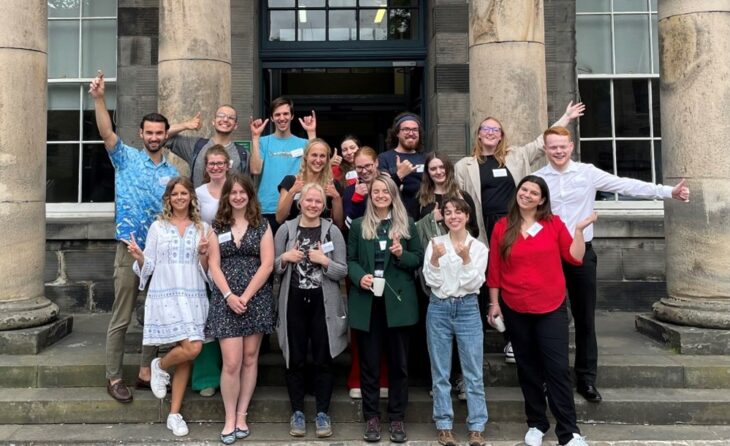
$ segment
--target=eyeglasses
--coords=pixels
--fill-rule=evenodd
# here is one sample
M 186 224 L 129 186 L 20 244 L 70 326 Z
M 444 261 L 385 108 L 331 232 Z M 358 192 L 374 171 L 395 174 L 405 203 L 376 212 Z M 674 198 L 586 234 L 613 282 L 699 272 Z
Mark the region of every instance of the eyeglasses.
M 498 134 L 502 132 L 502 128 L 497 127 L 480 126 L 480 131 L 490 134 Z
M 216 113 L 215 117 L 218 119 L 224 120 L 237 121 L 237 116 L 233 115 L 229 115 L 225 113 Z
M 207 165 L 208 167 L 215 168 L 221 168 L 227 165 L 229 163 L 223 162 L 208 162 Z
M 365 165 L 355 167 L 355 170 L 360 172 L 365 171 L 371 170 L 374 166 L 374 163 L 370 163 Z
M 399 129 L 401 130 L 400 131 L 404 133 L 418 133 L 419 129 L 418 127 L 413 128 L 409 128 L 403 127 Z

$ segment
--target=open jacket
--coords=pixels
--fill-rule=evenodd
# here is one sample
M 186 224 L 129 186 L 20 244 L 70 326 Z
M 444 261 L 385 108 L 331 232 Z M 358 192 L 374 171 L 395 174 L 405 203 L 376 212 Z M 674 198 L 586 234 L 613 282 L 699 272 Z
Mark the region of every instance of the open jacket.
M 418 322 L 418 308 L 416 284 L 414 278 L 414 272 L 421 267 L 423 256 L 423 251 L 415 225 L 409 217 L 410 239 L 400 239 L 404 251 L 399 259 L 392 256 L 389 250 L 392 242 L 388 239 L 385 254 L 384 276 L 386 283 L 383 297 L 375 297 L 371 291 L 362 289 L 359 284 L 362 277 L 367 274 L 373 274 L 375 258 L 376 240 L 366 240 L 362 238 L 362 217 L 353 221 L 349 233 L 347 251 L 348 270 L 352 285 L 350 289 L 348 303 L 351 328 L 369 332 L 373 299 L 384 299 L 388 327 L 411 326 Z
M 332 359 L 340 354 L 347 346 L 347 314 L 346 307 L 343 297 L 340 293 L 340 285 L 339 281 L 347 275 L 346 252 L 345 242 L 339 229 L 328 219 L 320 218 L 321 226 L 321 244 L 332 241 L 334 246 L 334 250 L 326 254 L 330 260 L 328 267 L 323 269 L 322 282 L 322 288 L 330 353 Z M 281 276 L 278 305 L 277 337 L 288 369 L 289 363 L 289 357 L 287 323 L 287 312 L 288 298 L 292 274 L 292 264 L 288 263 L 282 268 L 281 257 L 283 253 L 293 248 L 297 240 L 297 230 L 301 216 L 297 217 L 281 225 L 277 231 L 275 239 L 276 257 L 274 267 L 275 273 Z

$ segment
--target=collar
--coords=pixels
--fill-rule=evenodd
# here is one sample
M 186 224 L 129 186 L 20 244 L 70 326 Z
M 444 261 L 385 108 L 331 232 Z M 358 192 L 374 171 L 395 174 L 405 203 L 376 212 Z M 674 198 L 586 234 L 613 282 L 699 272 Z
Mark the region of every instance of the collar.
M 573 160 L 569 160 L 567 168 L 563 171 L 559 171 L 552 166 L 549 162 L 545 167 L 544 173 L 547 175 L 554 175 L 559 176 L 565 174 L 569 172 L 578 172 L 578 163 L 574 162 Z

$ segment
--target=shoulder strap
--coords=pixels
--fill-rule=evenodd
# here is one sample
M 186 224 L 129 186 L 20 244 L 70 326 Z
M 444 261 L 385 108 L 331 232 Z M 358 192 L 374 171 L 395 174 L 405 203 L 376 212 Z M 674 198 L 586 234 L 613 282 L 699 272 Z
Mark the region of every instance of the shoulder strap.
M 194 146 L 192 157 L 191 168 L 191 177 L 195 171 L 195 166 L 198 156 L 202 150 L 204 146 L 208 143 L 209 139 L 205 138 L 199 138 L 196 142 Z

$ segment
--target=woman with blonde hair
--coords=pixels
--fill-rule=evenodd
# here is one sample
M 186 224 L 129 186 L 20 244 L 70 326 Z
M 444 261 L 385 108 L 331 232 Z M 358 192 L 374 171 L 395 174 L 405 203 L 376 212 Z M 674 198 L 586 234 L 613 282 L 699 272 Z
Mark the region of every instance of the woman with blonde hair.
M 136 259 L 133 269 L 140 278 L 140 289 L 144 289 L 149 279 L 150 283 L 145 305 L 145 315 L 143 337 L 143 345 L 158 345 L 176 344 L 163 358 L 156 358 L 152 361 L 150 387 L 155 396 L 161 399 L 165 397 L 170 376 L 166 370 L 175 368 L 172 384 L 172 398 L 166 426 L 177 436 L 188 435 L 188 428 L 180 412 L 183 398 L 192 367 L 192 362 L 201 350 L 208 309 L 208 302 L 205 285 L 208 262 L 209 236 L 210 226 L 200 219 L 196 194 L 191 181 L 186 177 L 175 177 L 169 182 L 163 195 L 163 209 L 157 220 L 150 226 L 144 251 L 140 250 L 134 238 L 126 242 L 131 255 Z
M 371 184 L 364 216 L 352 222 L 348 239 L 348 272 L 353 285 L 350 290 L 348 302 L 350 325 L 357 337 L 361 370 L 362 404 L 366 425 L 363 436 L 366 442 L 380 441 L 379 380 L 381 353 L 385 351 L 389 367 L 388 415 L 390 423 L 390 440 L 394 442 L 405 442 L 407 438 L 404 425 L 405 411 L 408 400 L 408 352 L 410 327 L 418 322 L 418 306 L 414 272 L 422 264 L 423 252 L 413 220 L 409 218 L 396 185 L 387 174 L 379 174 Z
M 283 178 L 278 187 L 280 196 L 275 217 L 279 224 L 298 216 L 299 210 L 295 203 L 299 201 L 303 186 L 308 183 L 315 183 L 320 185 L 325 191 L 327 198 L 326 207 L 322 215 L 326 218 L 331 218 L 338 227 L 342 227 L 344 221 L 342 199 L 343 188 L 339 182 L 334 181 L 330 165 L 330 146 L 323 140 L 318 137 L 309 141 L 304 150 L 300 170 L 297 175 L 288 175 Z

